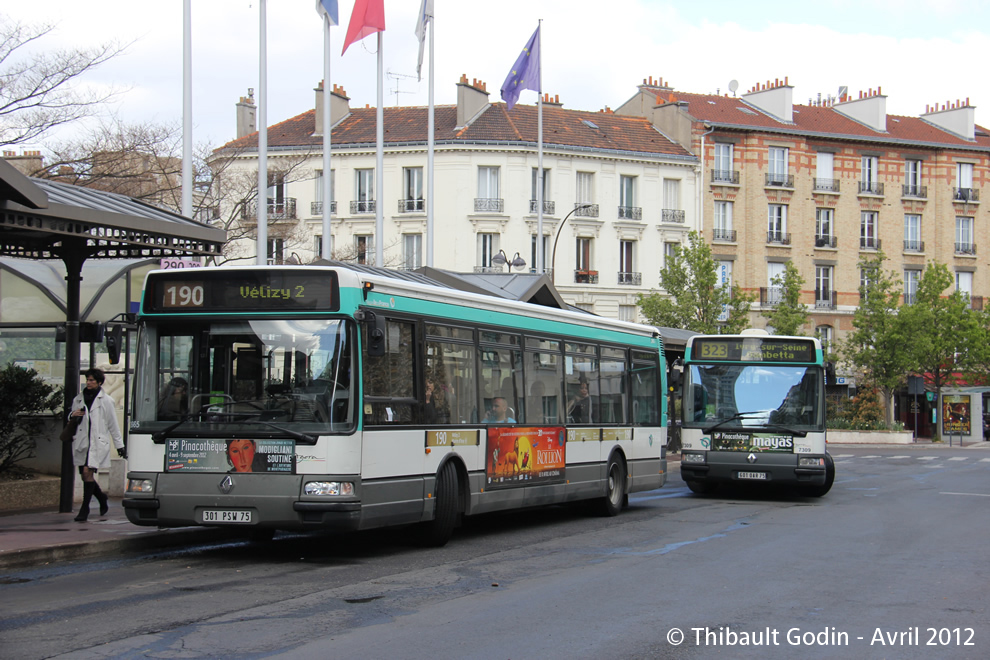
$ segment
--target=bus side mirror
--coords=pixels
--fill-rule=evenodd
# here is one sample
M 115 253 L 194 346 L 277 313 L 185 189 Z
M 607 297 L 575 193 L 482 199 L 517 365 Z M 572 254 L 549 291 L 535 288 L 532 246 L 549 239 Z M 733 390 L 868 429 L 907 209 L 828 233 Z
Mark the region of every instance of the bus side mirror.
M 836 377 L 835 364 L 832 362 L 826 362 L 825 367 L 826 385 L 836 385 Z
M 383 316 L 367 310 L 359 310 L 355 313 L 355 317 L 359 322 L 368 324 L 368 344 L 366 348 L 367 355 L 370 357 L 381 357 L 385 355 L 386 320 Z
M 122 329 L 122 325 L 114 325 L 105 336 L 105 343 L 107 350 L 110 364 L 115 365 L 119 363 L 121 349 Z
M 681 384 L 683 376 L 683 359 L 678 359 L 673 362 L 669 371 L 669 376 L 668 383 L 671 388 L 678 388 Z

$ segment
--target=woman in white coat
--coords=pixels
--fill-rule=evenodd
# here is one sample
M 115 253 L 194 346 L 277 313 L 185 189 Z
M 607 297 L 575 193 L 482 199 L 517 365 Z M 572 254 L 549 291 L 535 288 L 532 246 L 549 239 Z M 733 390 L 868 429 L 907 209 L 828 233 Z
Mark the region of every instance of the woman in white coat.
M 108 499 L 96 480 L 97 470 L 110 468 L 110 452 L 112 443 L 120 457 L 126 457 L 123 440 L 117 420 L 114 402 L 111 397 L 101 390 L 106 377 L 101 369 L 91 368 L 85 372 L 86 378 L 86 388 L 74 398 L 71 405 L 70 422 L 79 423 L 72 444 L 73 463 L 79 468 L 84 488 L 83 501 L 75 521 L 82 522 L 88 519 L 91 499 L 95 496 L 99 503 L 101 517 L 108 512 Z

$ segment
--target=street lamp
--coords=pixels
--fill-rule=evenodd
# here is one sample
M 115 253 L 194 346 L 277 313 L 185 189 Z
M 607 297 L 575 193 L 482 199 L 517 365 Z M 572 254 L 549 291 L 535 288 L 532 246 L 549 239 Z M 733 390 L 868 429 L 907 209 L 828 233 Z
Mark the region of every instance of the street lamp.
M 555 275 L 556 271 L 555 266 L 555 258 L 557 242 L 561 231 L 568 218 L 578 210 L 592 207 L 594 205 L 589 203 L 576 206 L 569 212 L 566 215 L 562 221 L 556 233 L 552 252 L 551 269 L 551 281 L 555 286 Z
M 519 252 L 516 252 L 511 260 L 507 256 L 504 251 L 500 249 L 498 253 L 491 258 L 491 263 L 501 266 L 507 263 L 510 263 L 510 270 L 517 267 L 521 268 L 526 266 L 526 261 L 521 256 Z

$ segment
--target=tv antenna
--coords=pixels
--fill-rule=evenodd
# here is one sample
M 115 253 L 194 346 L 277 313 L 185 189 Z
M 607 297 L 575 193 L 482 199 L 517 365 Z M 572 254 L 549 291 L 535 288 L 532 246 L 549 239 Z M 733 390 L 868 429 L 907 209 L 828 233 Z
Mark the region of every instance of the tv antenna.
M 396 106 L 400 105 L 399 100 L 399 95 L 405 93 L 413 94 L 413 91 L 400 90 L 400 83 L 401 79 L 417 79 L 417 76 L 407 74 L 395 73 L 389 70 L 385 74 L 390 78 L 395 80 L 395 87 L 390 89 L 390 93 L 394 93 L 396 96 Z

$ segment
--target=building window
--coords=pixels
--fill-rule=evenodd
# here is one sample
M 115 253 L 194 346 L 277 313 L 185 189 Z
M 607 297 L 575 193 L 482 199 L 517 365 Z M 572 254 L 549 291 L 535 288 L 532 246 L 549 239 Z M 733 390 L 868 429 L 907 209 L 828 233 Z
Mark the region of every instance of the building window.
M 833 266 L 819 266 L 816 266 L 816 277 L 815 292 L 816 308 L 834 309 L 833 292 Z
M 478 261 L 479 265 L 483 268 L 493 268 L 492 259 L 499 251 L 499 235 L 494 233 L 478 233 L 478 250 L 479 248 Z M 497 267 L 497 270 L 501 271 L 501 267 Z
M 973 272 L 957 271 L 956 274 L 956 290 L 965 295 L 968 300 L 972 297 L 973 281 Z
M 270 265 L 280 265 L 284 263 L 284 240 L 280 238 L 270 238 L 267 243 L 268 247 L 268 252 L 267 263 Z
M 770 147 L 768 150 L 768 176 L 767 183 L 770 185 L 786 185 L 788 178 L 788 149 L 777 147 Z
M 772 262 L 767 263 L 767 291 L 766 302 L 771 306 L 775 306 L 780 303 L 782 296 L 782 288 L 781 284 L 786 270 L 786 263 Z
M 973 217 L 956 217 L 955 242 L 955 254 L 975 254 L 975 249 L 973 229 Z
M 719 241 L 735 241 L 735 233 L 733 230 L 733 202 L 725 201 L 716 201 L 714 204 L 714 240 Z
M 861 303 L 866 302 L 868 295 L 868 289 L 870 285 L 869 271 L 866 269 L 860 269 L 860 293 Z
M 921 197 L 925 196 L 921 192 L 921 183 L 922 161 L 918 160 L 905 160 L 905 182 L 904 195 L 912 197 Z
M 921 270 L 910 269 L 912 270 L 905 270 L 903 279 L 904 283 L 904 304 L 915 304 Z
M 636 207 L 635 189 L 636 177 L 630 176 L 620 175 L 620 203 L 618 217 L 621 219 L 641 219 L 641 210 Z
M 832 351 L 833 335 L 833 330 L 832 326 L 826 325 L 816 327 L 816 334 L 822 346 L 823 354 L 827 356 Z
M 878 181 L 878 158 L 874 156 L 863 156 L 861 159 L 861 169 L 860 192 L 871 194 L 882 194 L 883 190 L 882 186 Z
M 633 323 L 637 322 L 637 305 L 627 305 L 619 304 L 618 316 L 619 320 Z
M 371 235 L 356 235 L 354 238 L 355 262 L 359 264 L 370 265 L 375 265 L 375 258 L 374 237 Z
M 829 191 L 838 192 L 838 183 L 834 178 L 834 154 L 827 152 L 817 152 L 816 163 L 817 169 L 814 189 L 820 191 Z
M 311 208 L 311 215 L 317 216 L 322 215 L 323 211 L 324 193 L 324 176 L 322 170 L 316 170 L 314 201 Z M 330 212 L 335 214 L 336 210 L 334 202 L 335 198 L 335 173 L 332 169 L 330 172 Z
M 866 249 L 879 249 L 880 245 L 878 237 L 878 213 L 874 211 L 863 211 L 861 214 L 861 248 Z
M 576 255 L 575 262 L 576 266 L 575 275 L 575 283 L 598 283 L 598 275 L 597 271 L 593 270 L 592 259 L 592 245 L 593 239 L 588 237 L 579 237 L 576 241 Z
M 923 244 L 921 240 L 921 215 L 917 214 L 905 214 L 904 219 L 904 251 L 918 252 L 923 251 Z
M 478 193 L 475 205 L 475 211 L 487 211 L 502 212 L 502 201 L 500 197 L 500 183 L 499 178 L 500 172 L 498 167 L 484 166 L 479 166 L 478 171 Z
M 679 248 L 679 243 L 675 242 L 664 242 L 664 268 L 671 259 L 673 259 Z
M 976 201 L 976 196 L 973 189 L 973 164 L 969 163 L 957 163 L 957 186 L 956 193 L 954 197 L 956 200 L 969 201 Z
M 410 167 L 408 168 L 403 168 L 403 198 L 400 202 L 400 212 L 424 212 L 423 184 L 423 167 Z
M 531 199 L 533 204 L 536 204 L 538 199 L 537 195 L 538 189 L 538 168 L 532 168 L 531 173 Z M 544 204 L 546 208 L 547 201 L 549 198 L 549 192 L 550 168 L 544 168 L 543 173 L 543 185 L 542 187 Z M 545 207 L 544 212 L 549 212 Z
M 636 241 L 628 240 L 620 240 L 619 245 L 619 263 L 618 284 L 638 284 L 639 275 L 636 271 L 635 264 L 635 245 Z
M 663 184 L 663 196 L 664 194 L 663 208 L 673 210 L 681 210 L 680 187 L 681 183 L 679 179 L 664 179 Z
M 412 270 L 422 266 L 422 234 L 403 234 L 403 269 Z
M 827 208 L 816 208 L 816 230 L 815 243 L 816 247 L 834 247 L 832 244 L 834 215 L 834 210 Z
M 540 262 L 537 258 L 537 235 L 531 235 L 531 256 L 530 260 L 531 268 L 531 272 L 537 272 L 537 267 Z M 549 236 L 544 235 L 542 242 L 542 252 L 544 272 L 551 273 L 551 264 L 547 261 L 548 255 Z
M 356 213 L 371 213 L 375 212 L 374 182 L 374 169 L 359 169 L 355 171 L 355 202 L 356 206 L 352 211 Z
M 713 181 L 733 181 L 733 145 L 730 143 L 714 143 Z
M 575 201 L 577 205 L 593 203 L 594 199 L 594 173 L 590 172 L 577 172 L 576 179 L 576 197 Z
M 770 243 L 781 243 L 785 244 L 789 243 L 786 233 L 786 227 L 787 205 L 771 204 L 768 207 L 768 237 L 767 241 Z
M 330 254 L 323 255 L 323 248 L 322 244 L 323 234 L 317 234 L 312 238 L 314 239 L 313 246 L 313 252 L 316 257 L 321 257 L 327 259 L 332 258 L 333 248 L 333 236 L 330 237 Z

